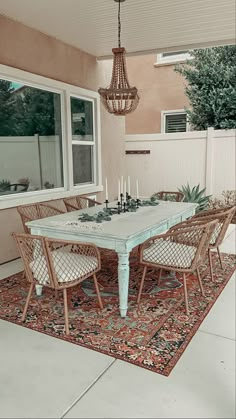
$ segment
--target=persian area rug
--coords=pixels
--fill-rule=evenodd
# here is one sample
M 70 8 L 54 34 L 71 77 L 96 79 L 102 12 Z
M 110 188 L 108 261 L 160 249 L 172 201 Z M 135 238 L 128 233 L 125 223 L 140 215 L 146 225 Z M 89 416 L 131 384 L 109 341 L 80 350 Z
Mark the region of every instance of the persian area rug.
M 180 275 L 174 276 L 167 272 L 163 274 L 158 288 L 157 283 L 158 272 L 154 270 L 149 270 L 144 284 L 144 289 L 139 309 L 136 304 L 137 294 L 142 274 L 142 268 L 139 264 L 137 248 L 130 255 L 129 311 L 127 318 L 122 319 L 119 314 L 118 302 L 117 257 L 113 251 L 101 250 L 102 270 L 97 274 L 104 305 L 104 309 L 99 311 L 97 299 L 94 288 L 92 279 L 85 281 L 81 285 L 68 290 L 69 318 L 71 336 L 64 335 L 64 317 L 62 291 L 55 302 L 54 291 L 44 287 L 42 296 L 38 297 L 34 294 L 30 302 L 25 323 L 21 323 L 20 319 L 26 299 L 29 286 L 21 273 L 12 276 L 0 281 L 0 318 L 75 344 L 92 349 L 163 375 L 168 376 L 234 272 L 236 260 L 234 255 L 223 254 L 224 270 L 220 268 L 218 257 L 214 253 L 213 260 L 215 283 L 211 282 L 208 266 L 202 266 L 201 275 L 206 296 L 202 298 L 196 276 L 192 275 L 188 276 L 188 288 L 190 315 L 186 316 L 184 302 L 182 281 Z

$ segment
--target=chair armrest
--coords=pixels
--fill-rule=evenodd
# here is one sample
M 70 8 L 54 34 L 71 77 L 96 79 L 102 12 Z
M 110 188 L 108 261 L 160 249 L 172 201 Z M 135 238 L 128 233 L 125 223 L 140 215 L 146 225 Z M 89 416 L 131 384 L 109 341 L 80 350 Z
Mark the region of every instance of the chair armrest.
M 187 220 L 183 221 L 171 227 L 168 231 L 169 232 L 177 231 L 178 230 L 185 229 L 189 227 L 196 226 L 202 224 L 206 224 L 206 223 L 216 219 L 215 217 L 211 216 L 207 217 L 203 217 L 199 219 L 195 219 L 194 216 Z
M 192 218 L 195 219 L 208 217 L 212 217 L 217 214 L 223 212 L 224 212 L 228 209 L 230 208 L 225 207 L 224 208 L 212 209 L 204 211 L 202 211 L 194 215 Z

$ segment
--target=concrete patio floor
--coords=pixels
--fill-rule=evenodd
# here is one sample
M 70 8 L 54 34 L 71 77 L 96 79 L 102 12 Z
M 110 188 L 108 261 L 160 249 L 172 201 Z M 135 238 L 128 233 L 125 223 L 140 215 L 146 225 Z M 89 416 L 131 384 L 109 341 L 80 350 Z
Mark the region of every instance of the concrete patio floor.
M 235 418 L 235 275 L 234 275 L 190 343 L 169 377 L 165 377 L 94 351 L 65 342 L 4 321 L 0 321 L 0 354 L 1 358 L 0 379 L 0 418 L 188 418 Z M 236 254 L 235 233 L 235 225 L 230 225 L 220 251 Z M 16 261 L 0 266 L 0 279 L 22 270 L 21 260 Z

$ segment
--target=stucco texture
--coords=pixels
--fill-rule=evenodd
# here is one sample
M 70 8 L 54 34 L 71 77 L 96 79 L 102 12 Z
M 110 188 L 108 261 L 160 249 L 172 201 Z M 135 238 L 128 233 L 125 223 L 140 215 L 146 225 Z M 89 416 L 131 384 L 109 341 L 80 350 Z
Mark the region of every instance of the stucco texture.
M 174 65 L 155 66 L 157 55 L 153 54 L 151 55 L 128 57 L 127 62 L 128 72 L 130 84 L 137 87 L 139 92 L 140 100 L 139 104 L 135 112 L 126 117 L 126 134 L 149 134 L 161 132 L 161 111 L 183 109 L 187 106 L 188 102 L 184 90 L 184 78 L 174 71 Z

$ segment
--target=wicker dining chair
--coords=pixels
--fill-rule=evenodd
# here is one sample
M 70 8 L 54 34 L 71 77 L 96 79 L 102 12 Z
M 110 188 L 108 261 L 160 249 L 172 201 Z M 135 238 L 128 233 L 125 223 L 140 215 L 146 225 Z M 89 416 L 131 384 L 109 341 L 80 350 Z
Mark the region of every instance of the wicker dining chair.
M 76 196 L 63 199 L 65 205 L 68 213 L 69 212 L 79 210 L 89 207 L 92 207 L 97 205 L 101 205 L 101 203 L 97 201 L 86 196 L 80 195 L 81 196 Z
M 164 191 L 159 191 L 161 192 L 157 192 L 155 195 L 157 198 L 158 199 L 166 201 L 170 201 L 181 202 L 184 200 L 184 194 L 182 192 Z
M 34 286 L 38 284 L 51 288 L 57 291 L 62 289 L 63 293 L 64 305 L 65 327 L 66 335 L 69 335 L 68 305 L 67 300 L 67 289 L 76 286 L 89 277 L 93 277 L 96 292 L 100 308 L 103 309 L 103 306 L 97 281 L 96 274 L 100 269 L 101 265 L 100 258 L 100 254 L 98 248 L 92 244 L 69 241 L 49 239 L 44 237 L 27 234 L 14 234 L 24 266 L 27 279 L 30 285 L 29 290 L 21 320 L 25 321 L 27 311 Z
M 17 207 L 17 210 L 21 218 L 21 219 L 25 233 L 30 233 L 30 229 L 27 227 L 26 223 L 37 219 L 44 218 L 55 215 L 58 215 L 64 212 L 48 204 L 38 203 L 35 204 L 33 204 L 21 205 Z
M 218 221 L 217 225 L 210 241 L 208 251 L 208 255 L 210 270 L 211 278 L 214 282 L 213 266 L 212 261 L 212 251 L 216 249 L 219 257 L 221 267 L 223 270 L 223 263 L 219 247 L 222 243 L 224 239 L 227 230 L 236 212 L 236 206 L 229 207 L 218 209 L 212 209 L 200 212 L 192 217 L 191 220 L 193 222 L 208 222 L 212 220 L 217 219 Z
M 196 271 L 198 280 L 202 295 L 204 296 L 204 292 L 199 270 L 200 265 L 204 262 L 209 244 L 213 233 L 217 224 L 216 220 L 204 224 L 202 223 L 192 226 L 184 226 L 176 231 L 168 231 L 167 233 L 150 238 L 142 244 L 140 254 L 140 262 L 144 267 L 143 273 L 138 295 L 137 303 L 139 304 L 140 302 L 143 286 L 146 274 L 148 268 L 159 268 L 158 285 L 161 278 L 162 270 L 174 271 L 182 273 L 183 278 L 184 296 L 185 300 L 186 314 L 189 315 L 189 311 L 186 278 L 187 274 Z

